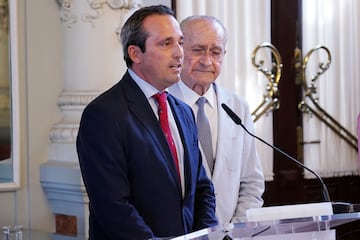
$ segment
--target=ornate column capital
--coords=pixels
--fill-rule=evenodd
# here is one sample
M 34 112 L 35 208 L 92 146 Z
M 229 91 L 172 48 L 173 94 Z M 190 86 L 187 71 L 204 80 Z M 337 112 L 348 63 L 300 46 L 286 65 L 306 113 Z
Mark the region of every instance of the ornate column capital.
M 77 5 L 76 7 L 77 2 L 72 0 L 55 0 L 59 3 L 61 16 L 61 21 L 69 27 L 77 23 L 79 18 L 86 23 L 90 23 L 94 25 L 94 21 L 99 18 L 104 14 L 104 9 L 106 5 L 113 10 L 124 9 L 129 10 L 138 8 L 142 6 L 142 0 L 87 0 L 87 2 L 83 1 L 84 2 L 79 11 Z

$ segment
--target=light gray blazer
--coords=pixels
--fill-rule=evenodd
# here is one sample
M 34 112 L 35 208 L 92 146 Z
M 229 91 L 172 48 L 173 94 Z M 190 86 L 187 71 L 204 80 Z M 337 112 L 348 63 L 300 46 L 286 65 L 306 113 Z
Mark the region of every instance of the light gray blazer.
M 262 195 L 265 187 L 264 181 L 264 177 L 260 160 L 259 160 L 255 145 L 255 139 L 244 131 L 240 126 L 235 124 L 232 120 L 222 108 L 220 104 L 224 103 L 232 109 L 241 119 L 248 130 L 254 133 L 254 127 L 253 123 L 247 102 L 241 97 L 236 94 L 221 87 L 214 83 L 217 98 L 218 120 L 218 136 L 216 157 L 213 175 L 211 176 L 207 162 L 203 161 L 207 174 L 214 184 L 216 199 L 216 214 L 218 218 L 219 224 L 244 220 L 247 209 L 261 207 L 263 203 Z M 171 94 L 187 103 L 177 83 L 168 89 Z

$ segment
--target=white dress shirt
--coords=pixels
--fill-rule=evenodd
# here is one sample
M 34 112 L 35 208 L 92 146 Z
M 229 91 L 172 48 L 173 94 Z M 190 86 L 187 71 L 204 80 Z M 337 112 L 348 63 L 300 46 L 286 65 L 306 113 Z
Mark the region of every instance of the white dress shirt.
M 209 121 L 212 137 L 212 142 L 213 156 L 216 156 L 217 140 L 218 128 L 217 101 L 215 90 L 215 89 L 212 84 L 211 86 L 204 95 L 201 95 L 206 98 L 207 102 L 204 107 L 206 115 Z M 191 107 L 194 113 L 196 119 L 198 108 L 198 104 L 197 106 L 196 102 L 200 96 L 195 92 L 188 87 L 181 81 L 177 83 L 184 97 L 180 100 L 182 100 Z

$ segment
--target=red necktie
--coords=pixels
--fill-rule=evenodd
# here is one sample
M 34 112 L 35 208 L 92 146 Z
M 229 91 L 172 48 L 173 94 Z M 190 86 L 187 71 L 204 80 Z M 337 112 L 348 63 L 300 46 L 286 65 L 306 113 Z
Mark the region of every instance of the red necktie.
M 180 177 L 179 165 L 176 148 L 170 129 L 169 125 L 167 107 L 167 93 L 165 92 L 161 92 L 163 93 L 158 93 L 153 96 L 157 100 L 158 104 L 158 112 L 160 125 L 166 138 L 173 156 L 174 161 L 179 175 Z

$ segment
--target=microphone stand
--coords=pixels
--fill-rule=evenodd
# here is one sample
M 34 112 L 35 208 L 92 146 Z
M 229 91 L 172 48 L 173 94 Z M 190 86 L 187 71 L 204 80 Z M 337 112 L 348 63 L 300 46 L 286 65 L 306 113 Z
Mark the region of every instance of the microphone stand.
M 323 196 L 325 201 L 327 202 L 331 202 L 328 190 L 322 178 L 314 171 L 293 157 L 288 154 L 277 147 L 268 143 L 268 142 L 250 132 L 243 124 L 241 120 L 226 104 L 222 103 L 221 105 L 225 111 L 237 125 L 239 125 L 250 135 L 268 146 L 273 149 L 280 153 L 287 158 L 291 160 L 301 167 L 307 170 L 313 174 L 320 182 L 322 186 Z
M 331 200 L 329 194 L 328 189 L 322 178 L 314 171 L 299 161 L 283 151 L 277 147 L 270 144 L 265 141 L 259 137 L 250 132 L 243 124 L 241 120 L 226 104 L 222 103 L 221 105 L 222 107 L 232 120 L 233 120 L 235 124 L 239 125 L 251 136 L 255 138 L 270 147 L 283 155 L 294 162 L 299 166 L 305 169 L 313 174 L 318 180 L 321 183 L 324 200 L 327 202 L 331 202 Z M 343 202 L 332 202 L 333 213 L 336 214 L 341 213 L 345 213 L 360 212 L 360 204 L 354 204 Z
M 293 157 L 288 154 L 277 147 L 268 143 L 266 141 L 250 132 L 243 124 L 241 120 L 236 113 L 233 112 L 226 104 L 222 103 L 221 105 L 230 118 L 234 121 L 234 123 L 241 126 L 248 134 L 281 154 L 294 162 L 299 166 L 305 169 L 314 175 L 321 184 L 322 188 L 323 195 L 325 202 L 330 202 L 333 210 L 333 214 L 345 213 L 360 212 L 360 204 L 354 204 L 343 202 L 331 202 L 329 194 L 328 189 L 323 180 L 315 171 L 309 168 L 305 165 Z M 230 240 L 232 239 L 227 233 L 223 239 L 224 240 Z

